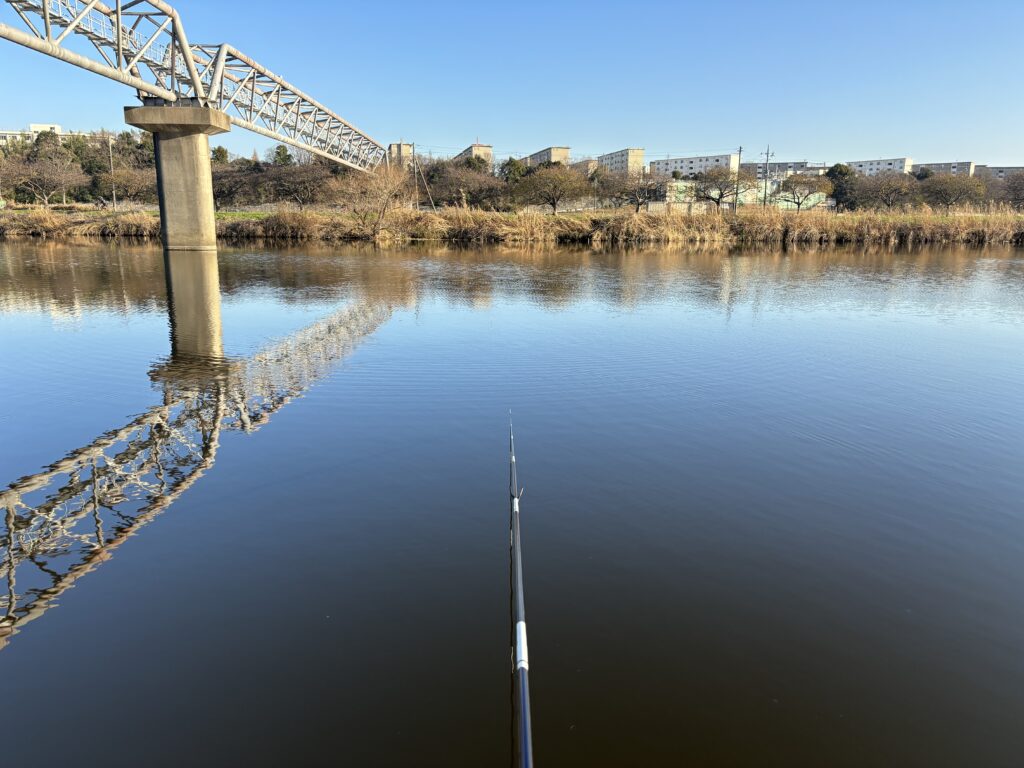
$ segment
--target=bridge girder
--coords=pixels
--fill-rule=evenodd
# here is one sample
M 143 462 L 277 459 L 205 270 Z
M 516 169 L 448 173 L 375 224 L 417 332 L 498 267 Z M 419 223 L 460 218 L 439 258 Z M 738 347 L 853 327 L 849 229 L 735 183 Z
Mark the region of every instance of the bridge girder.
M 387 159 L 384 147 L 334 112 L 230 45 L 190 45 L 182 20 L 176 10 L 162 0 L 116 0 L 112 7 L 96 0 L 7 0 L 29 32 L 0 23 L 0 37 L 125 84 L 135 89 L 140 99 L 160 99 L 168 103 L 189 103 L 224 110 L 234 125 L 361 171 L 371 171 Z M 74 41 L 84 44 L 91 57 L 68 46 Z

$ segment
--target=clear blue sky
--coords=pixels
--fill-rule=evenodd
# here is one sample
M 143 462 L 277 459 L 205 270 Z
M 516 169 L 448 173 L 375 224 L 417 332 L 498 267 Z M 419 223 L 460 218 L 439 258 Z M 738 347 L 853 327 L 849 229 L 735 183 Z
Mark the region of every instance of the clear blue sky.
M 229 42 L 323 102 L 381 142 L 415 141 L 422 150 L 447 155 L 476 140 L 494 145 L 499 157 L 530 152 L 551 145 L 570 145 L 576 157 L 632 146 L 645 147 L 649 156 L 726 152 L 742 144 L 751 159 L 770 142 L 778 160 L 834 161 L 908 155 L 923 163 L 955 160 L 1024 165 L 1023 1 L 1019 0 L 914 0 L 673 2 L 442 2 L 222 2 L 175 0 L 192 42 Z M 31 122 L 57 122 L 72 130 L 121 127 L 121 107 L 134 99 L 129 88 L 0 40 L 0 128 L 19 128 Z M 221 142 L 242 155 L 267 148 L 268 141 L 238 129 Z M 21 26 L 13 10 L 0 2 L 0 22 Z

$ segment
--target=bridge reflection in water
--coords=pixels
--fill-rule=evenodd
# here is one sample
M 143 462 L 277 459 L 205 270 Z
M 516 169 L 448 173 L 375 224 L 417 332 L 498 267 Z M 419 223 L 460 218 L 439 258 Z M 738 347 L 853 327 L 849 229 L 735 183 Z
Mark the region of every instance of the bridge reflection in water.
M 17 480 L 0 494 L 4 520 L 0 542 L 0 584 L 7 586 L 0 598 L 0 650 L 21 626 L 41 615 L 80 578 L 110 558 L 119 546 L 183 494 L 216 460 L 221 432 L 231 430 L 251 433 L 267 422 L 276 411 L 301 394 L 391 316 L 391 303 L 378 300 L 357 301 L 246 359 L 224 357 L 216 254 L 178 251 L 165 256 L 172 349 L 169 359 L 150 370 L 150 377 L 163 390 L 163 402 L 126 424 L 108 432 L 36 474 Z

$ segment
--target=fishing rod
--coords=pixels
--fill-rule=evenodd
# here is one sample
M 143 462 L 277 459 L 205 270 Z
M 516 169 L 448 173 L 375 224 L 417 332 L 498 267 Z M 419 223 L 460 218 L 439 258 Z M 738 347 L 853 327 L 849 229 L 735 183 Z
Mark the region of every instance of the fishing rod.
M 532 768 L 533 758 L 528 673 L 528 657 L 520 529 L 520 501 L 525 490 L 518 486 L 513 432 L 510 413 L 510 548 L 512 595 L 513 651 L 514 747 L 514 762 L 522 768 Z

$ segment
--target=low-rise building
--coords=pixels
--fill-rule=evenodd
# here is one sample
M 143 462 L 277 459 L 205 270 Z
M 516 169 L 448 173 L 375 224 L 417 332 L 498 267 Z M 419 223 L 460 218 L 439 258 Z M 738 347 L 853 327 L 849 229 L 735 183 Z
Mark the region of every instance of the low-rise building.
M 859 161 L 847 161 L 846 164 L 854 171 L 864 176 L 873 176 L 884 172 L 910 173 L 912 169 L 913 165 L 912 159 L 907 157 Z
M 644 148 L 629 148 L 602 155 L 597 158 L 597 163 L 612 172 L 633 175 L 642 174 L 644 170 Z
M 723 155 L 702 156 L 671 158 L 650 161 L 649 168 L 651 173 L 657 175 L 671 175 L 676 172 L 685 177 L 700 173 L 716 168 L 725 168 L 734 173 L 739 171 L 739 154 L 734 153 Z
M 976 166 L 974 162 L 968 161 L 955 161 L 943 163 L 926 163 L 914 164 L 911 171 L 916 174 L 920 171 L 926 169 L 935 174 L 942 174 L 972 176 L 975 175 Z
M 559 163 L 568 166 L 570 161 L 570 147 L 549 147 L 534 153 L 523 159 L 527 166 L 532 167 L 546 163 Z
M 1019 173 L 1024 173 L 1024 167 L 1020 166 L 999 166 L 977 165 L 975 168 L 975 175 L 999 180 L 1003 180 L 1011 175 Z
M 488 167 L 493 167 L 493 146 L 478 143 L 474 143 L 455 156 L 453 159 L 469 159 L 478 158 L 482 159 L 487 163 Z

